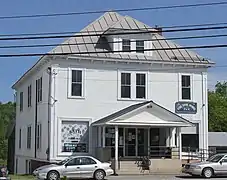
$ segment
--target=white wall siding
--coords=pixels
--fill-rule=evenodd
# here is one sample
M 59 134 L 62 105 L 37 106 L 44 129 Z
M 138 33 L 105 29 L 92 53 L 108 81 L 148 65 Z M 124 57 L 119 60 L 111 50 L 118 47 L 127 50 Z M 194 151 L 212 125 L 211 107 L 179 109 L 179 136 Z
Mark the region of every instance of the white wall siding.
M 198 113 L 194 115 L 183 115 L 193 122 L 201 122 L 201 116 L 202 100 L 201 96 L 203 90 L 201 84 L 201 70 L 188 70 L 177 68 L 174 70 L 163 71 L 151 70 L 156 67 L 150 67 L 141 64 L 138 71 L 138 65 L 124 64 L 102 64 L 98 63 L 96 64 L 86 63 L 86 62 L 78 64 L 72 61 L 65 62 L 63 63 L 59 61 L 59 67 L 55 68 L 57 69 L 55 77 L 56 82 L 55 87 L 56 92 L 54 98 L 58 101 L 55 103 L 56 115 L 54 121 L 59 123 L 58 117 L 66 117 L 80 119 L 87 118 L 92 120 L 92 122 L 115 112 L 132 104 L 140 102 L 145 100 L 120 100 L 118 95 L 119 87 L 119 72 L 123 71 L 136 72 L 146 72 L 148 75 L 148 96 L 146 100 L 152 100 L 175 113 L 175 102 L 181 100 L 179 79 L 180 75 L 185 73 L 192 74 L 193 79 L 192 84 L 192 91 L 193 97 L 192 101 L 197 102 Z M 68 82 L 69 68 L 75 68 L 84 69 L 85 73 L 84 82 L 85 89 L 84 90 L 84 98 L 68 98 Z M 57 132 L 56 125 L 53 131 Z M 59 156 L 56 152 L 53 157 Z M 59 142 L 61 139 L 54 139 Z M 184 132 L 188 133 L 189 129 Z M 195 133 L 194 128 L 192 133 Z M 94 146 L 93 143 L 89 146 Z
M 38 103 L 37 110 L 37 121 L 42 124 L 42 134 L 41 136 L 42 140 L 41 149 L 37 150 L 37 159 L 46 159 L 46 150 L 48 146 L 47 141 L 47 135 L 48 129 L 47 131 L 48 123 L 47 111 L 48 107 L 48 76 L 47 71 L 46 71 L 48 66 L 46 64 L 46 66 L 42 68 L 39 72 L 35 74 L 25 81 L 17 90 L 17 97 L 16 102 L 17 100 L 16 113 L 16 133 L 15 148 L 16 156 L 18 155 L 22 157 L 28 158 L 34 158 L 35 154 L 35 119 L 36 85 L 36 79 L 40 78 L 42 75 L 42 102 Z M 31 149 L 27 149 L 27 128 L 30 124 L 32 128 L 31 131 Z M 32 85 L 32 106 L 28 108 L 28 87 L 31 83 Z M 23 100 L 24 104 L 23 108 L 23 112 L 20 112 L 19 105 L 20 101 L 19 96 L 20 92 L 23 92 L 24 96 Z M 22 130 L 21 149 L 19 149 L 19 131 L 20 127 Z M 20 162 L 19 165 L 20 167 Z

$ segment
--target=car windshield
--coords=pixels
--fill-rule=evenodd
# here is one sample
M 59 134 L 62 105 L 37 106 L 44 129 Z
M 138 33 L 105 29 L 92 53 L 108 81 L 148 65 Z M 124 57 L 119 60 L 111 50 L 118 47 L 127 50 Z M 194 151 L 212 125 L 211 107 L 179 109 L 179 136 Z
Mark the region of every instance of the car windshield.
M 67 158 L 57 163 L 57 165 L 63 165 L 71 159 L 72 158 Z
M 207 161 L 212 162 L 218 162 L 225 156 L 223 155 L 213 155 L 215 156 L 211 156 L 210 159 L 209 157 Z

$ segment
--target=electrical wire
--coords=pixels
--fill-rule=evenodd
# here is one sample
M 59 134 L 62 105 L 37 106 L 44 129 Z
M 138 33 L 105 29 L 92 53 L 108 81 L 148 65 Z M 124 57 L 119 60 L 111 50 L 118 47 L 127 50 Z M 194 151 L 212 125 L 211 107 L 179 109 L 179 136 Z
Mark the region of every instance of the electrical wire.
M 32 33 L 25 33 L 9 34 L 0 34 L 0 37 L 9 37 L 26 36 L 32 36 L 49 35 L 63 35 L 67 34 L 71 35 L 77 33 L 83 34 L 86 33 L 101 33 L 104 31 L 88 31 L 82 32 L 84 31 L 77 32 L 73 31 L 70 31 L 66 32 L 48 32 Z M 147 28 L 142 28 L 138 30 L 147 30 L 151 29 L 151 30 L 156 28 L 167 29 L 179 28 L 190 27 L 195 27 L 210 26 L 214 26 L 227 25 L 227 22 L 221 22 L 217 23 L 212 23 L 196 24 L 177 25 L 171 26 L 163 26 Z M 136 30 L 135 28 L 134 30 Z
M 136 8 L 120 9 L 110 10 L 112 11 L 117 12 L 121 12 L 140 11 L 145 11 L 167 9 L 186 8 L 195 7 L 214 6 L 227 5 L 227 3 L 226 1 L 223 1 L 219 2 L 201 3 L 191 4 L 173 5 L 169 6 L 165 6 L 149 7 Z M 97 10 L 93 11 L 89 11 L 77 12 L 57 13 L 41 14 L 25 15 L 7 16 L 0 16 L 0 20 L 3 19 L 14 19 L 31 18 L 50 17 L 69 16 L 76 15 L 80 15 L 97 14 L 104 13 L 108 11 L 109 10 Z
M 142 34 L 155 33 L 172 32 L 185 32 L 196 31 L 213 30 L 227 29 L 227 26 L 214 26 L 212 27 L 208 27 L 190 28 L 172 29 L 167 30 L 163 30 L 157 31 L 159 30 L 153 30 L 139 31 L 137 31 L 141 29 L 131 29 L 130 32 L 126 32 L 111 33 L 105 34 L 107 35 L 120 35 L 137 34 Z M 90 34 L 86 32 L 82 32 L 87 34 L 83 34 L 79 32 L 77 32 L 81 34 L 71 35 L 67 35 L 43 36 L 35 36 L 17 37 L 12 37 L 0 38 L 0 41 L 4 41 L 19 40 L 23 40 L 40 39 L 55 39 L 63 38 L 80 37 L 88 37 L 99 36 L 103 36 L 104 34 L 102 33 L 97 34 L 97 33 Z M 131 31 L 136 30 L 133 32 Z M 123 30 L 125 31 L 125 29 Z
M 74 52 L 60 53 L 33 53 L 9 54 L 0 54 L 0 58 L 7 57 L 22 57 L 39 56 L 43 56 L 50 55 L 48 56 L 54 55 L 52 56 L 61 55 L 75 55 L 92 54 L 96 54 L 113 53 L 117 53 L 126 52 L 124 51 L 110 51 L 112 52 L 106 51 L 99 51 L 101 52 L 95 51 L 85 51 L 83 52 L 78 52 L 72 53 Z M 168 48 L 164 48 L 148 49 L 144 49 L 144 51 L 160 51 L 171 50 L 188 49 L 203 49 L 220 48 L 226 48 L 227 46 L 227 44 L 218 44 L 216 45 L 210 45 L 194 46 L 180 47 Z M 138 50 L 131 50 L 127 52 L 135 52 Z
M 227 34 L 215 34 L 211 35 L 195 36 L 191 36 L 173 37 L 168 38 L 154 39 L 147 39 L 143 40 L 144 42 L 148 41 L 155 42 L 153 41 L 170 40 L 182 40 L 195 39 L 212 38 L 227 37 Z M 55 43 L 53 44 L 41 44 L 23 45 L 14 45 L 0 46 L 0 49 L 20 48 L 24 48 L 47 47 L 52 47 L 59 46 L 59 44 Z M 98 43 L 89 42 L 85 42 L 87 43 L 76 43 L 60 44 L 60 46 L 64 46 L 75 45 L 79 46 L 80 45 L 94 45 Z M 108 45 L 109 44 L 119 43 L 123 41 L 108 41 Z M 100 42 L 99 45 L 104 44 L 106 44 L 107 43 Z M 129 42 L 136 42 L 136 40 L 132 40 Z

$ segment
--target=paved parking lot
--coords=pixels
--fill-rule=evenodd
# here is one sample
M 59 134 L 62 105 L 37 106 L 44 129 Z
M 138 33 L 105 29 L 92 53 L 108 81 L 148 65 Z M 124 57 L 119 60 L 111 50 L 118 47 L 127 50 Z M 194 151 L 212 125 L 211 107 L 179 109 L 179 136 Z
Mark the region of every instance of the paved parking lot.
M 202 178 L 195 178 L 190 176 L 184 175 L 180 176 L 168 175 L 137 175 L 129 176 L 125 176 L 121 175 L 123 176 L 112 176 L 107 179 L 110 180 L 139 180 L 137 179 L 142 180 L 189 180 L 187 179 L 192 180 L 201 180 L 205 178 L 200 177 Z M 227 179 L 227 177 L 222 177 L 218 178 L 211 178 L 211 180 L 222 180 Z

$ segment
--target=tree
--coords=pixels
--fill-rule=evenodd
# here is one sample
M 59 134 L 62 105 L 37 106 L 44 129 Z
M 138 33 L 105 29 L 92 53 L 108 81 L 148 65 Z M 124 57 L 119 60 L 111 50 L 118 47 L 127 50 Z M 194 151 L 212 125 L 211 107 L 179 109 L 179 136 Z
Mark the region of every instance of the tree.
M 213 91 L 209 91 L 208 94 L 208 110 L 209 116 L 208 114 L 209 120 L 209 131 L 216 132 L 227 132 L 227 82 L 222 82 L 224 83 L 218 82 L 215 87 L 215 90 Z
M 7 129 L 8 126 L 11 121 L 14 120 L 15 116 L 15 107 L 16 107 L 15 103 L 9 102 L 4 104 L 0 102 L 0 159 L 4 159 L 4 161 L 7 157 L 7 140 L 5 136 Z

